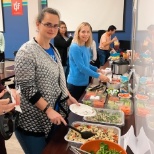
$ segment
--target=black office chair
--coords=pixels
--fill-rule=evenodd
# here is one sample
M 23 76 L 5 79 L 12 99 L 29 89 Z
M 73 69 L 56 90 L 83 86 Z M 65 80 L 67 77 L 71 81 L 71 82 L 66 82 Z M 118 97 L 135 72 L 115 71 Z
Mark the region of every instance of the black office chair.
M 102 35 L 103 34 L 107 31 L 104 30 L 99 30 L 98 33 L 98 43 L 100 43 L 100 39 Z
M 15 57 L 18 51 L 14 51 L 14 57 Z
M 127 40 L 119 40 L 120 44 L 120 49 L 124 51 L 132 49 L 131 48 L 131 41 Z

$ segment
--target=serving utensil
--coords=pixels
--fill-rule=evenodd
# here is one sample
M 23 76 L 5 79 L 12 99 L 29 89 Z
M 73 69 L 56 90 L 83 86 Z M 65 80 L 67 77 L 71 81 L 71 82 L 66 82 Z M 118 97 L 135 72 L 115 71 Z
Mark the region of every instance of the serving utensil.
M 84 131 L 82 132 L 77 129 L 74 127 L 70 125 L 65 125 L 68 127 L 72 129 L 81 134 L 81 136 L 83 139 L 87 139 L 95 135 L 95 134 L 90 131 Z
M 76 154 L 90 154 L 90 153 L 85 151 L 73 146 L 70 146 L 69 149 Z

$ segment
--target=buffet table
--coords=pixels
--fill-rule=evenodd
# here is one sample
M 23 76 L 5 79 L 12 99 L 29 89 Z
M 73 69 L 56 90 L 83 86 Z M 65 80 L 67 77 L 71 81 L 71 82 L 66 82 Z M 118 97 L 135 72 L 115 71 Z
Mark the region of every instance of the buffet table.
M 69 146 L 68 142 L 64 140 L 64 137 L 68 131 L 68 128 L 64 126 L 60 126 L 60 127 L 56 132 L 49 142 L 45 149 L 44 150 L 43 154 L 73 154 L 73 152 L 69 150 Z M 133 114 L 126 116 L 125 117 L 125 125 L 121 127 L 121 135 L 124 135 L 129 129 L 131 125 L 135 128 L 135 123 L 134 112 Z M 70 124 L 75 121 L 83 121 L 83 117 L 77 115 L 72 113 L 70 113 L 69 116 L 68 121 L 69 119 L 69 124 Z M 127 152 L 128 154 L 132 154 L 131 150 L 128 147 Z M 103 68 L 107 67 L 109 65 L 107 62 Z M 83 95 L 84 97 L 84 94 Z
M 15 76 L 14 67 L 14 65 L 10 66 L 4 68 L 4 73 L 0 73 L 0 78 L 2 82 L 4 82 L 11 78 Z

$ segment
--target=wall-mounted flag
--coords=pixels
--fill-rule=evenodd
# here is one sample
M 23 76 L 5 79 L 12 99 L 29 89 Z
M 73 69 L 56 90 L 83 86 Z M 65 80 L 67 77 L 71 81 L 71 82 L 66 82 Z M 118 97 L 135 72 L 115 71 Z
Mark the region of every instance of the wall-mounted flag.
M 12 6 L 12 15 L 23 15 L 23 11 L 22 0 L 11 0 Z

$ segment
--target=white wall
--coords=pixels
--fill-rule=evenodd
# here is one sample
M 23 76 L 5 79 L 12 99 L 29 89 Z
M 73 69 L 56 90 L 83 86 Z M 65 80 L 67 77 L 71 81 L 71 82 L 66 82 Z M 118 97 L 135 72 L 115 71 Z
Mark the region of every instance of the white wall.
M 147 27 L 152 24 L 154 24 L 154 0 L 138 0 L 137 13 L 138 11 L 137 16 L 137 30 L 147 30 Z
M 123 30 L 123 22 L 124 4 L 124 0 L 48 0 L 48 6 L 56 9 L 60 12 L 61 16 L 61 20 L 65 21 L 67 25 L 69 31 L 74 31 L 81 22 L 89 22 L 91 25 L 93 29 L 93 31 L 99 31 L 97 30 L 105 29 L 105 30 L 111 25 L 115 25 L 117 28 L 117 30 Z
M 28 18 L 29 32 L 29 39 L 34 38 L 32 37 L 36 36 L 37 31 L 36 26 L 36 20 L 37 16 L 41 10 L 42 9 L 41 4 L 41 0 L 28 0 Z
M 2 0 L 0 3 L 0 31 L 3 31 L 3 15 L 2 12 L 3 14 L 2 9 Z

